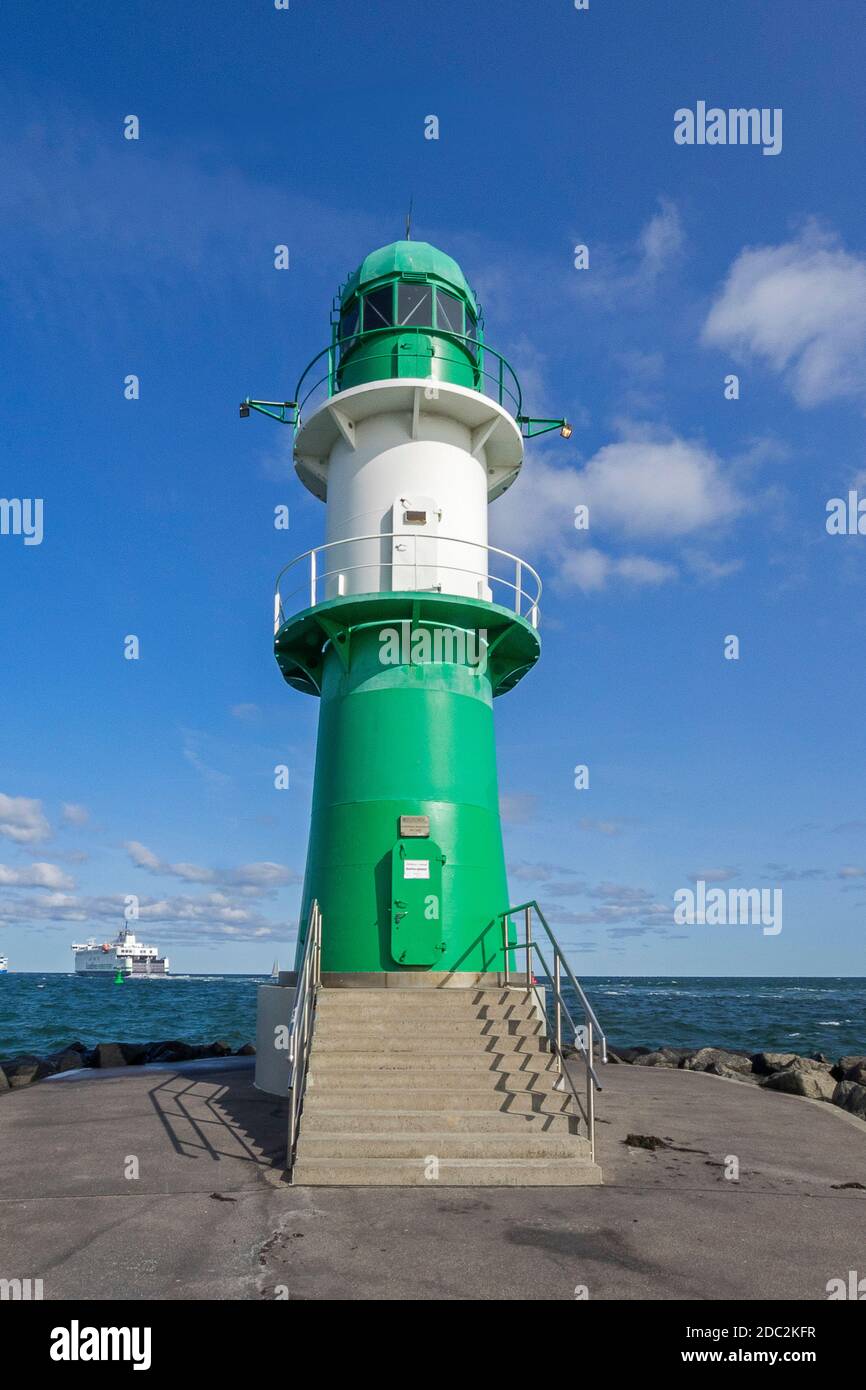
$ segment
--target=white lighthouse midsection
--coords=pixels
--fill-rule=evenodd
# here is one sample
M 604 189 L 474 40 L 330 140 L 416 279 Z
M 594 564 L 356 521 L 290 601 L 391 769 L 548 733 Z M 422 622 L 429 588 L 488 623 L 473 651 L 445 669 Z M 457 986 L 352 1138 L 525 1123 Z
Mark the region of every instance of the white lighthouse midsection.
M 323 553 L 325 596 L 402 590 L 435 591 L 489 600 L 488 569 L 488 481 L 484 447 L 473 453 L 471 428 L 443 414 L 425 414 L 410 422 L 401 414 L 384 412 L 356 422 L 350 440 L 340 435 L 329 452 L 328 469 L 326 540 L 331 547 Z

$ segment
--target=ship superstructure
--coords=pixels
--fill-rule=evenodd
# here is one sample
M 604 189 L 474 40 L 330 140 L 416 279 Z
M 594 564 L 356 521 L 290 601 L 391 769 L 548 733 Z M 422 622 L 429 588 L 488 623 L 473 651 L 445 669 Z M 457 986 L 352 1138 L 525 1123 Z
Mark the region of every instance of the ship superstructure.
M 85 943 L 73 943 L 72 948 L 74 954 L 76 974 L 115 977 L 119 971 L 124 978 L 158 978 L 167 976 L 169 972 L 169 961 L 167 956 L 160 955 L 157 947 L 139 943 L 131 927 L 125 922 L 112 942 L 99 942 L 93 937 Z

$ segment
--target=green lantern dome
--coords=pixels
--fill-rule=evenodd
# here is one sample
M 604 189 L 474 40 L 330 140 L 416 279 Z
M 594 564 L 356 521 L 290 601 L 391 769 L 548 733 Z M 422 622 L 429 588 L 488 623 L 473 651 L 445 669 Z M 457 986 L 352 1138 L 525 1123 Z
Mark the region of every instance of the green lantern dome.
M 401 240 L 377 249 L 367 255 L 355 272 L 348 277 L 340 292 L 340 302 L 344 306 L 357 291 L 366 289 L 381 281 L 397 278 L 443 284 L 457 291 L 478 317 L 478 307 L 476 299 L 460 267 L 454 259 L 429 243 L 407 240 Z

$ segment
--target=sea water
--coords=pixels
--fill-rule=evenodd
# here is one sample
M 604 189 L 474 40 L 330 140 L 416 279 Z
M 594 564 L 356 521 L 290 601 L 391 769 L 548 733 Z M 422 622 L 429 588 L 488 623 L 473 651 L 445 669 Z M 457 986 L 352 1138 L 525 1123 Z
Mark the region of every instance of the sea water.
M 751 1051 L 776 1050 L 807 1054 L 818 1050 L 833 1058 L 842 1054 L 866 1054 L 866 980 L 838 978 L 753 978 L 581 976 L 581 983 L 612 1045 L 683 1046 L 713 1045 Z M 255 1039 L 256 988 L 268 978 L 254 975 L 193 975 L 123 982 L 63 974 L 13 973 L 0 977 L 0 1056 L 23 1052 L 43 1054 L 76 1040 L 89 1046 L 108 1041 L 144 1042 L 179 1038 L 192 1043 L 228 1042 L 233 1048 Z M 564 993 L 576 1024 L 583 1020 L 567 984 Z

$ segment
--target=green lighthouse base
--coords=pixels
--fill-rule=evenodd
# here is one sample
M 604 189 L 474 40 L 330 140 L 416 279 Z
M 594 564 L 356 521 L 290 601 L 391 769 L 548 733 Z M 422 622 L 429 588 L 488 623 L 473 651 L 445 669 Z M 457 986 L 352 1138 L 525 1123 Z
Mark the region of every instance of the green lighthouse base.
M 313 900 L 319 903 L 323 919 L 322 973 L 497 972 L 503 968 L 501 914 L 508 902 L 496 774 L 492 697 L 512 687 L 537 659 L 541 645 L 535 628 L 505 608 L 476 599 L 415 593 L 341 597 L 299 614 L 278 631 L 275 643 L 277 659 L 289 683 L 321 695 L 314 801 L 301 919 L 305 926 Z

